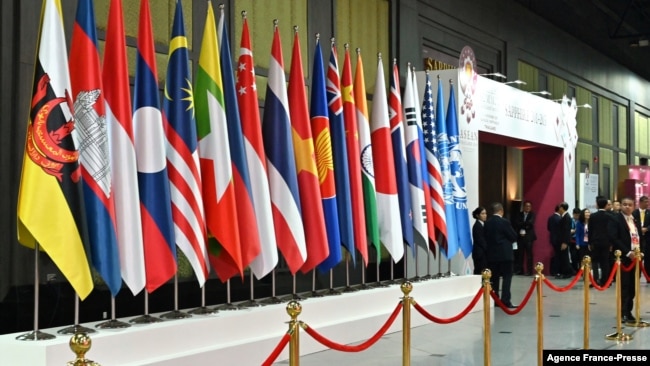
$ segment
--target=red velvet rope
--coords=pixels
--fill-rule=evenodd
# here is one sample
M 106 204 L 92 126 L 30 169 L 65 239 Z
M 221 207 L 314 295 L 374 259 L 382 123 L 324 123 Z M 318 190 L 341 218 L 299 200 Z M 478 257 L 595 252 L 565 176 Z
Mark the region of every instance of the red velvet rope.
M 365 342 L 354 346 L 345 345 L 331 341 L 320 334 L 310 327 L 305 323 L 300 323 L 306 332 L 308 334 L 315 340 L 327 347 L 338 351 L 347 352 L 359 352 L 368 348 L 377 342 L 385 333 L 395 320 L 397 316 L 402 308 L 402 304 L 401 302 L 397 304 L 395 309 L 385 324 L 378 330 L 376 334 Z
M 583 273 L 583 269 L 581 268 L 575 276 L 571 283 L 564 287 L 558 287 L 554 285 L 551 281 L 546 278 L 544 278 L 544 283 L 546 284 L 552 289 L 559 292 L 564 292 L 570 290 L 578 281 L 581 277 Z
M 590 275 L 590 281 L 594 288 L 599 291 L 603 291 L 607 289 L 611 284 L 613 281 L 616 274 L 619 263 L 615 262 L 613 267 L 610 272 L 610 274 L 606 282 L 602 287 L 598 285 L 596 280 L 594 278 L 592 273 L 590 272 L 589 277 Z
M 429 320 L 436 323 L 443 324 L 447 324 L 458 321 L 468 314 L 470 310 L 474 307 L 481 297 L 483 292 L 483 288 L 479 288 L 477 293 L 467 307 L 461 312 L 455 316 L 450 318 L 439 318 L 433 315 L 428 312 L 421 306 L 415 302 L 413 302 L 414 308 L 422 315 Z
M 625 272 L 629 272 L 633 270 L 634 270 L 635 266 L 636 262 L 635 264 L 636 259 L 632 261 L 629 266 L 621 265 L 621 270 Z
M 291 336 L 290 332 L 287 332 L 281 339 L 277 346 L 276 346 L 272 352 L 262 364 L 262 366 L 271 366 L 275 361 L 279 355 L 289 342 L 291 337 Z
M 514 315 L 520 312 L 525 306 L 529 300 L 536 286 L 536 282 L 537 281 L 533 280 L 521 304 L 517 308 L 510 310 L 500 299 L 497 293 L 493 290 L 489 293 L 495 302 L 506 314 L 510 315 Z
M 643 261 L 640 262 L 641 266 L 641 269 L 644 276 L 646 280 L 646 282 L 650 282 L 650 277 L 646 271 L 646 269 Z

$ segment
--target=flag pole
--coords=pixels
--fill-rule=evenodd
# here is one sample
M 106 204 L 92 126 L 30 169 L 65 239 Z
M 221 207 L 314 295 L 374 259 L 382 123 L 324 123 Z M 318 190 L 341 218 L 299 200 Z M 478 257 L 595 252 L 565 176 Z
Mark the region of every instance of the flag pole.
M 115 296 L 111 296 L 111 319 L 105 322 L 100 323 L 96 325 L 96 328 L 105 329 L 115 329 L 126 328 L 130 327 L 130 324 L 120 321 L 116 319 L 116 305 Z
M 29 341 L 53 339 L 57 336 L 47 333 L 39 331 L 39 298 L 40 292 L 39 285 L 40 287 L 39 278 L 39 244 L 40 243 L 36 242 L 34 248 L 34 295 L 34 322 L 33 331 L 17 336 L 16 339 L 19 340 Z
M 408 281 L 413 282 L 418 282 L 422 281 L 422 277 L 419 276 L 419 266 L 418 253 L 419 249 L 416 244 L 415 249 L 414 255 L 415 265 L 415 276 Z M 406 254 L 405 256 L 405 261 L 406 259 Z M 406 279 L 406 274 L 405 277 Z
M 201 315 L 205 315 L 214 314 L 218 312 L 218 310 L 209 308 L 205 304 L 205 282 L 204 284 L 201 288 L 201 306 L 188 312 L 191 314 Z
M 326 293 L 326 295 L 341 295 L 341 292 L 337 290 L 333 287 L 333 269 L 330 269 L 329 274 L 329 289 Z
M 293 300 L 298 301 L 305 300 L 305 298 L 304 298 L 297 293 L 297 283 L 296 274 L 292 274 L 292 294 L 285 298 L 284 301 L 289 301 Z
M 350 285 L 350 256 L 348 252 L 345 257 L 345 287 L 342 292 L 356 292 L 360 290 L 358 290 Z
M 316 269 L 312 270 L 312 286 L 311 297 L 321 297 L 325 296 L 317 291 L 316 290 Z
M 174 277 L 174 309 L 171 311 L 161 315 L 162 318 L 169 319 L 181 319 L 188 318 L 192 316 L 191 314 L 179 311 L 178 300 L 178 273 L 176 273 Z
M 276 272 L 275 267 L 272 271 L 272 292 L 271 297 L 263 301 L 263 303 L 268 304 L 279 304 L 283 301 L 276 296 Z
M 380 269 L 381 259 L 379 255 L 377 256 L 376 271 L 376 275 L 377 281 L 375 285 L 373 286 L 378 287 L 388 287 L 388 285 L 381 282 L 380 277 Z M 391 264 L 391 270 L 392 270 L 394 262 L 391 257 L 389 260 Z
M 86 327 L 79 324 L 79 298 L 77 293 L 75 293 L 74 316 L 74 325 L 61 329 L 56 333 L 62 334 L 66 334 L 66 335 L 70 334 L 83 333 L 94 333 L 96 330 Z
M 444 277 L 443 273 L 441 271 L 441 260 L 442 254 L 440 249 L 438 259 L 438 273 L 433 277 L 436 279 L 438 279 Z
M 427 255 L 427 274 L 421 278 L 424 280 L 429 280 L 433 278 L 430 271 L 430 261 L 432 252 L 431 252 L 429 248 L 426 249 Z
M 361 259 L 361 263 L 360 265 L 362 277 L 362 279 L 361 283 L 358 287 L 359 290 L 367 290 L 375 288 L 376 287 L 372 284 L 368 284 L 366 281 L 365 276 L 366 272 L 366 268 L 363 264 L 363 259 Z
M 229 278 L 226 282 L 226 297 L 227 295 L 226 303 L 216 308 L 218 310 L 233 311 L 242 309 L 242 308 L 235 304 L 231 303 L 231 287 L 230 280 Z
M 252 271 L 249 271 L 249 275 L 250 279 L 249 278 L 250 288 L 250 299 L 240 304 L 241 307 L 259 307 L 264 306 L 264 304 L 254 299 L 254 277 Z
M 163 320 L 157 317 L 156 317 L 149 315 L 149 293 L 145 288 L 144 295 L 144 315 L 141 316 L 130 320 L 129 322 L 131 323 L 140 324 L 148 324 L 162 322 Z

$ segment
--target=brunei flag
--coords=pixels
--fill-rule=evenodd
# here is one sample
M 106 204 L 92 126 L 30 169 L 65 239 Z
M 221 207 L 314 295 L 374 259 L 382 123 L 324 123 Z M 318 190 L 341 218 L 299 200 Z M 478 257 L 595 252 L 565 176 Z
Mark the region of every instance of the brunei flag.
M 60 2 L 56 0 L 46 0 L 43 6 L 41 29 L 35 66 L 33 88 L 17 208 L 18 239 L 21 244 L 33 248 L 38 244 L 50 257 L 70 283 L 83 301 L 94 288 L 84 246 L 85 226 L 83 211 L 81 174 L 78 162 L 79 154 L 72 135 L 75 129 L 66 47 Z

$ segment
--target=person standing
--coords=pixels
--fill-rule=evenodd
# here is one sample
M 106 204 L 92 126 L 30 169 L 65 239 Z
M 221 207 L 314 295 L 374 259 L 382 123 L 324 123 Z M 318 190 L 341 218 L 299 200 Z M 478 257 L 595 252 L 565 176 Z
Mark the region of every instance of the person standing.
M 589 245 L 589 222 L 591 214 L 589 209 L 583 209 L 579 215 L 576 224 L 576 229 L 575 233 L 577 254 L 576 258 L 578 262 L 582 263 L 583 258 L 588 255 L 591 256 Z
M 528 200 L 523 203 L 523 210 L 515 216 L 514 225 L 515 230 L 518 234 L 517 243 L 518 248 L 515 252 L 515 274 L 524 274 L 528 276 L 532 275 L 534 269 L 533 266 L 533 246 L 534 242 L 537 238 L 534 225 L 535 225 L 535 214 L 532 210 L 532 203 Z
M 558 212 L 561 216 L 558 229 L 558 240 L 559 246 L 556 247 L 556 255 L 559 259 L 560 270 L 561 278 L 569 278 L 574 276 L 575 272 L 571 266 L 571 262 L 570 258 L 571 254 L 572 230 L 572 218 L 568 211 L 569 206 L 567 202 L 563 202 L 558 205 L 559 209 Z
M 597 282 L 599 286 L 603 286 L 607 280 L 610 274 L 610 261 L 611 243 L 609 239 L 608 228 L 608 223 L 613 217 L 606 209 L 608 201 L 605 197 L 599 197 L 596 202 L 598 210 L 590 215 L 589 220 L 589 246 L 592 256 L 592 262 L 594 265 L 594 274 L 596 274 Z M 600 276 L 597 275 L 597 269 L 600 269 Z
M 474 274 L 481 274 L 484 269 L 488 268 L 487 253 L 487 245 L 485 237 L 484 227 L 487 217 L 486 209 L 479 205 L 472 213 L 472 215 L 476 220 L 472 228 L 473 247 L 472 252 L 472 257 L 474 264 Z
M 504 210 L 502 203 L 494 203 L 491 205 L 492 215 L 485 223 L 485 236 L 487 244 L 487 258 L 489 267 L 492 271 L 492 286 L 498 296 L 501 289 L 500 298 L 504 305 L 510 308 L 516 308 L 511 302 L 511 284 L 513 272 L 513 245 L 517 239 L 517 235 L 509 221 L 503 217 Z M 502 284 L 499 283 L 502 278 Z
M 648 232 L 650 225 L 650 217 L 648 217 L 648 209 L 649 199 L 646 195 L 639 198 L 638 208 L 633 211 L 632 215 L 638 223 L 638 231 L 640 234 L 640 243 L 641 249 L 644 254 L 643 262 L 646 272 L 650 271 L 650 250 L 648 249 L 650 240 L 650 235 Z
M 552 273 L 556 274 L 556 277 L 560 277 L 560 259 L 558 255 L 557 256 L 559 245 L 559 224 L 561 217 L 559 213 L 559 206 L 556 205 L 552 214 L 548 217 L 547 222 L 547 230 L 549 233 L 549 240 L 555 254 L 551 261 L 550 269 Z
M 613 245 L 613 250 L 621 250 L 621 266 L 628 266 L 632 263 L 634 256 L 634 250 L 640 246 L 640 235 L 638 231 L 638 227 L 632 214 L 634 207 L 634 199 L 626 197 L 621 200 L 621 212 L 616 214 L 609 222 L 608 227 L 609 237 Z M 621 270 L 621 301 L 622 323 L 637 321 L 632 315 L 632 311 L 635 294 L 635 271 L 628 272 Z

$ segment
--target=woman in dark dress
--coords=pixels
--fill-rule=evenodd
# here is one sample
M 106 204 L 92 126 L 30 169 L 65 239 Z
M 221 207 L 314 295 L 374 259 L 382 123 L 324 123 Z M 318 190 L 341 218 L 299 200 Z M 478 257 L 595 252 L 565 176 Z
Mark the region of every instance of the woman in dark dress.
M 487 250 L 487 245 L 484 233 L 484 225 L 487 218 L 486 208 L 479 206 L 472 212 L 472 216 L 476 219 L 472 229 L 473 246 L 472 253 L 472 257 L 474 264 L 474 274 L 482 274 L 482 271 L 488 267 L 486 254 Z

